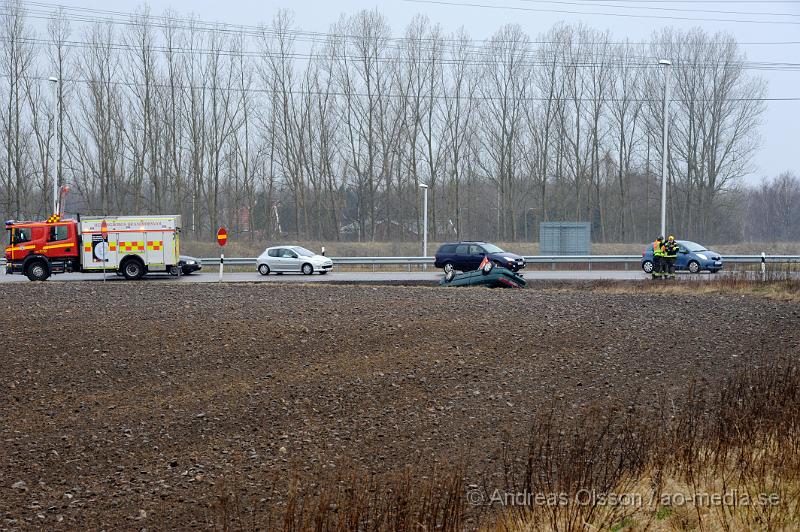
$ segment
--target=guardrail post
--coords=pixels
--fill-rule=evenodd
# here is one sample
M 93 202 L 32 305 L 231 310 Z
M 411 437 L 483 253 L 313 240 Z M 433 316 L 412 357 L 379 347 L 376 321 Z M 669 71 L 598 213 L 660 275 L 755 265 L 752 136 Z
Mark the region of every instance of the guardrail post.
M 588 271 L 592 271 L 592 261 L 590 257 L 588 260 Z
M 761 272 L 762 282 L 766 282 L 766 257 L 765 252 L 761 252 Z

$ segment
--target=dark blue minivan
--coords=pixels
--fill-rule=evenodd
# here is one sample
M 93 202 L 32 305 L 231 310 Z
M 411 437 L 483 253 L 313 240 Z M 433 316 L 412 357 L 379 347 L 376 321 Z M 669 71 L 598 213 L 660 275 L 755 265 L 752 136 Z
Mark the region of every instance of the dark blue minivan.
M 683 240 L 676 240 L 679 246 L 679 250 L 676 258 L 675 269 L 697 273 L 704 271 L 715 273 L 723 268 L 723 260 L 719 253 L 709 250 L 695 242 Z M 654 265 L 652 245 L 642 254 L 641 266 L 644 272 L 649 274 L 652 273 Z
M 495 264 L 515 272 L 525 267 L 525 261 L 521 256 L 507 252 L 492 244 L 478 241 L 463 241 L 463 242 L 443 244 L 435 254 L 435 267 L 444 269 L 445 273 L 453 270 L 468 271 L 477 270 L 485 257 Z

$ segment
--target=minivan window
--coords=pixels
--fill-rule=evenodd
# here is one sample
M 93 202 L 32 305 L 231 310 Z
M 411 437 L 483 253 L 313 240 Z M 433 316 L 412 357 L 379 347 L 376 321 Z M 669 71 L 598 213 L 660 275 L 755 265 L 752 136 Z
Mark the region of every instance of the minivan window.
M 456 252 L 456 250 L 457 246 L 453 244 L 446 244 L 441 247 L 440 253 L 445 254 L 451 254 Z
M 484 246 L 483 246 L 487 253 L 503 253 L 504 251 L 500 248 L 492 244 L 484 244 Z
M 471 255 L 475 255 L 484 254 L 484 251 L 482 247 L 478 245 L 470 245 L 469 250 L 469 254 Z
M 469 253 L 469 246 L 465 244 L 461 244 L 463 245 L 458 245 L 456 248 L 456 254 L 458 254 L 465 255 Z

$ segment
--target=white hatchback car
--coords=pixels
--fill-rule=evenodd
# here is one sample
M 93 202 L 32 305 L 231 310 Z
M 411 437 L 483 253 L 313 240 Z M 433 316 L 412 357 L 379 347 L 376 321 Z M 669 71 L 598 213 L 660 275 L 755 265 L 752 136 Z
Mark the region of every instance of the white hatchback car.
M 257 259 L 257 269 L 260 274 L 265 275 L 272 273 L 296 272 L 311 275 L 316 271 L 323 275 L 332 269 L 333 263 L 329 258 L 314 253 L 300 246 L 276 246 L 267 248 Z

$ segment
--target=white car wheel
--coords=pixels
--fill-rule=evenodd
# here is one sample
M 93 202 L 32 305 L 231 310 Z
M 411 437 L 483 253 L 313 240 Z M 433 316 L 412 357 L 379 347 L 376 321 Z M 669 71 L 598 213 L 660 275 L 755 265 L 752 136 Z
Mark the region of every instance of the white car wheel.
M 265 264 L 260 264 L 258 267 L 258 272 L 262 275 L 267 276 L 265 275 L 269 275 L 270 271 L 269 265 Z
M 310 275 L 313 273 L 314 269 L 312 265 L 308 263 L 304 263 L 301 269 L 301 270 L 304 275 Z

